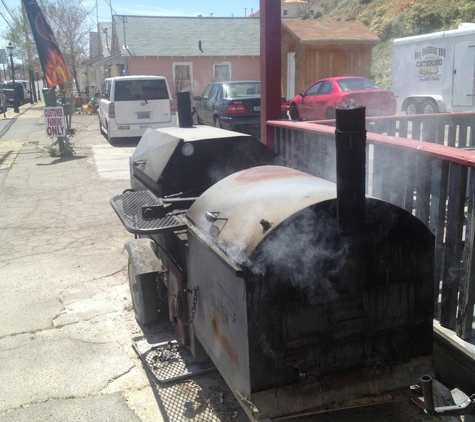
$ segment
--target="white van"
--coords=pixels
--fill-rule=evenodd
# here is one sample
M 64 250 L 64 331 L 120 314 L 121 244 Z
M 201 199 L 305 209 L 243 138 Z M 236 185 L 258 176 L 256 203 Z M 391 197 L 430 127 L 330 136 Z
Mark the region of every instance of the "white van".
M 176 127 L 176 108 L 165 77 L 157 76 L 124 76 L 105 79 L 102 95 L 99 102 L 99 124 L 101 132 L 106 136 L 110 144 L 117 142 L 118 138 L 129 137 L 141 137 L 147 128 Z

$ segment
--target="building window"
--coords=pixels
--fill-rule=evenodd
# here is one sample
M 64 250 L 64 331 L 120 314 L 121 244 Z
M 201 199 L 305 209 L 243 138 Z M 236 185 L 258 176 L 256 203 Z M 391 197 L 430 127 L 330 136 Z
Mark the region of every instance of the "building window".
M 283 11 L 283 16 L 287 16 L 288 15 L 288 11 L 289 10 L 285 9 Z
M 174 87 L 175 93 L 180 92 L 189 91 L 192 96 L 193 90 L 192 63 L 173 63 L 173 67 L 174 71 L 173 75 L 174 81 Z
M 313 16 L 314 14 L 314 10 L 310 10 L 310 15 Z
M 227 81 L 231 80 L 231 63 L 229 62 L 221 62 L 219 63 L 213 63 L 213 82 Z

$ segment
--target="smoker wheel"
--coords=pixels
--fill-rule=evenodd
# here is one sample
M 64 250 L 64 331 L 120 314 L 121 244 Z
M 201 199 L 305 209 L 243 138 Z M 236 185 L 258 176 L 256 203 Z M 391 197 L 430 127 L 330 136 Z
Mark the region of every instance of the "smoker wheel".
M 173 215 L 169 215 L 162 218 L 150 218 L 144 219 L 142 216 L 142 207 L 146 205 L 160 205 L 159 198 L 149 191 L 136 191 L 134 192 L 126 192 L 111 198 L 110 202 L 112 207 L 118 216 L 124 226 L 130 233 L 137 234 L 153 234 L 161 232 L 179 230 L 187 227 L 180 219 Z

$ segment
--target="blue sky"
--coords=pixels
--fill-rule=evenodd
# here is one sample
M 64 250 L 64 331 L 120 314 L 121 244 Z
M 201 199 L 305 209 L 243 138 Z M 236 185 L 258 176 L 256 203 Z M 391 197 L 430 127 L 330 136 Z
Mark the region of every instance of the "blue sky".
M 128 0 L 110 0 L 112 7 L 117 14 L 134 15 L 176 16 L 196 16 L 200 14 L 204 16 L 209 16 L 213 12 L 213 16 L 226 17 L 231 17 L 232 13 L 236 17 L 243 17 L 251 15 L 251 8 L 255 13 L 259 8 L 259 0 L 172 0 L 140 1 L 136 2 Z M 99 20 L 110 20 L 110 11 L 109 0 L 97 0 L 99 4 Z M 87 10 L 94 9 L 96 4 L 95 0 L 82 1 Z M 95 9 L 93 13 L 95 17 Z
M 200 14 L 204 16 L 223 17 L 243 17 L 248 16 L 253 12 L 259 11 L 259 0 L 153 0 L 97 0 L 99 21 L 105 22 L 111 20 L 111 5 L 115 14 L 134 15 L 177 16 L 197 16 Z M 19 7 L 22 0 L 0 0 L 0 12 L 9 20 L 9 15 L 5 5 L 11 10 Z M 86 0 L 81 2 L 87 10 L 91 11 L 91 17 L 88 21 L 88 25 L 92 26 L 96 20 L 96 0 Z M 6 21 L 0 17 L 0 32 L 6 28 Z

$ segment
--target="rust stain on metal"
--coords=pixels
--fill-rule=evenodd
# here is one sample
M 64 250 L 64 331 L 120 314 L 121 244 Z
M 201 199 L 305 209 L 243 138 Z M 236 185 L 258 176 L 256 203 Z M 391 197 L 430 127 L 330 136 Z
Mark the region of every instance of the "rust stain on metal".
M 240 183 L 254 183 L 259 181 L 280 180 L 291 179 L 289 178 L 307 176 L 306 174 L 296 170 L 288 168 L 277 166 L 262 166 L 264 167 L 254 168 L 249 171 L 245 171 L 237 177 L 235 180 Z
M 211 320 L 212 324 L 212 329 L 216 340 L 226 352 L 230 360 L 234 363 L 238 364 L 238 357 L 231 343 L 227 337 L 221 332 L 220 327 L 220 321 L 218 315 L 214 313 Z

